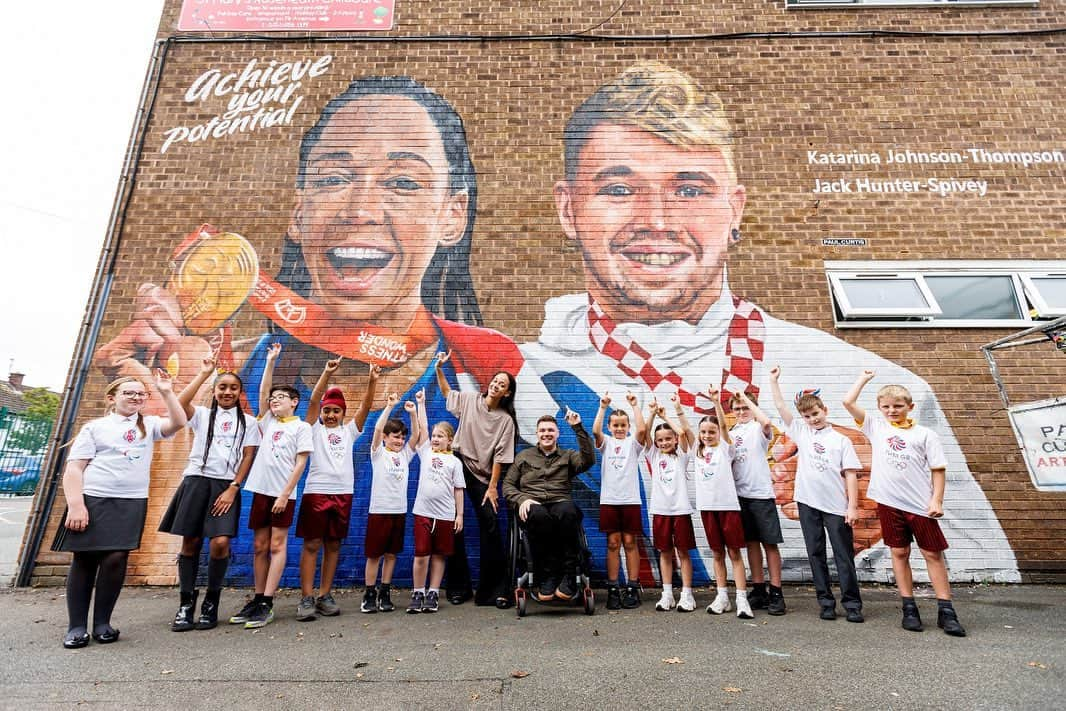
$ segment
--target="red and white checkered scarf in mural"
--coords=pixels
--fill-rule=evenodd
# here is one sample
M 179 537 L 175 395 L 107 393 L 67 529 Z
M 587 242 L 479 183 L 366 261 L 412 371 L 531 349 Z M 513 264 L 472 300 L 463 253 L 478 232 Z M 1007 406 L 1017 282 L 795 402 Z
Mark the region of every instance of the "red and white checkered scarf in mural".
M 590 295 L 588 312 L 589 338 L 595 350 L 615 361 L 619 369 L 628 376 L 643 381 L 652 391 L 665 380 L 678 389 L 680 402 L 699 414 L 714 414 L 714 403 L 705 392 L 693 392 L 684 385 L 682 377 L 675 371 L 659 363 L 651 353 L 627 335 L 617 332 L 617 323 L 603 311 Z M 764 356 L 765 342 L 765 326 L 762 314 L 752 303 L 732 295 L 734 311 L 729 326 L 725 349 L 726 365 L 723 369 L 720 387 L 723 403 L 727 402 L 728 394 L 743 391 L 758 395 L 758 387 L 753 384 L 755 362 L 761 362 Z

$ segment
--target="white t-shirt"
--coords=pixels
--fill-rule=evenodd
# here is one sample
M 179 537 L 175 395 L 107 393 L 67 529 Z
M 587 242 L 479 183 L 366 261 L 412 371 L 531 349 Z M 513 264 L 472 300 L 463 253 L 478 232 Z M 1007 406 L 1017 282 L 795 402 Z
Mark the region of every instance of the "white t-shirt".
M 107 416 L 85 423 L 69 449 L 68 460 L 90 460 L 83 474 L 83 493 L 88 496 L 139 499 L 148 497 L 150 471 L 155 440 L 164 439 L 161 429 L 162 418 L 149 415 L 142 417 L 146 435 L 141 438 L 136 414 L 128 417 L 112 413 Z
M 621 440 L 606 433 L 603 437 L 603 444 L 599 449 L 602 456 L 600 471 L 601 481 L 600 505 L 641 505 L 639 465 L 644 450 L 631 433 Z
M 740 507 L 732 472 L 732 463 L 735 453 L 734 446 L 722 440 L 716 447 L 703 446 L 703 456 L 698 455 L 699 447 L 698 443 L 693 453 L 694 476 L 697 509 L 701 511 L 739 511 Z
M 258 446 L 261 438 L 258 424 L 254 416 L 244 413 L 244 425 L 241 442 L 237 443 L 239 409 L 235 407 L 227 409 L 219 407 L 216 412 L 212 441 L 206 464 L 202 463 L 210 418 L 210 408 L 196 405 L 193 415 L 188 421 L 188 426 L 194 433 L 193 444 L 183 476 L 201 476 L 232 481 L 242 457 L 244 447 Z
M 451 521 L 456 517 L 455 488 L 466 488 L 460 460 L 450 452 L 434 452 L 428 440 L 417 451 L 420 461 L 420 471 L 417 492 L 412 512 L 416 515 L 437 519 Z
M 918 515 L 927 516 L 928 507 L 933 494 L 931 469 L 947 468 L 947 461 L 939 439 L 933 431 L 918 424 L 906 429 L 893 426 L 879 414 L 868 414 L 861 428 L 871 442 L 873 452 L 871 478 L 867 496 L 876 502 Z
M 268 412 L 259 422 L 261 438 L 258 454 L 251 468 L 246 487 L 249 491 L 275 497 L 280 496 L 292 474 L 298 453 L 311 453 L 313 447 L 311 426 L 293 415 L 283 421 L 276 418 Z M 295 489 L 289 499 L 295 499 Z
M 329 429 L 319 421 L 311 426 L 313 446 L 307 478 L 303 491 L 307 493 L 335 495 L 344 494 L 352 494 L 354 490 L 354 470 L 353 445 L 361 432 L 354 419 L 349 422 Z
M 651 514 L 666 515 L 687 515 L 693 512 L 688 491 L 688 473 L 691 461 L 691 452 L 684 452 L 678 447 L 676 455 L 666 455 L 653 445 L 645 449 L 643 453 L 648 462 L 652 481 L 652 491 L 648 509 Z
M 844 471 L 849 470 L 859 471 L 862 467 L 851 440 L 837 431 L 829 423 L 819 431 L 811 427 L 804 421 L 795 418 L 785 431 L 798 447 L 798 462 L 795 480 L 794 500 L 823 512 L 841 516 L 846 514 L 848 501 Z
M 372 475 L 371 494 L 368 513 L 381 514 L 406 514 L 408 498 L 407 494 L 410 464 L 415 453 L 406 445 L 398 452 L 389 451 L 383 443 L 371 451 Z
M 729 432 L 734 443 L 735 453 L 732 466 L 737 496 L 752 499 L 775 499 L 767 454 L 770 438 L 765 435 L 764 428 L 756 420 L 741 424 L 737 423 Z

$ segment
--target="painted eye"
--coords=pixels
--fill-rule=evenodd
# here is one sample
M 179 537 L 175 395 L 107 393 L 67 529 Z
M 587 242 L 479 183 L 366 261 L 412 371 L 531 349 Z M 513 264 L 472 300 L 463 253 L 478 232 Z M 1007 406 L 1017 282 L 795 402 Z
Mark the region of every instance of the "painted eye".
M 679 187 L 676 193 L 679 197 L 686 198 L 696 198 L 708 194 L 707 191 L 699 187 L 692 185 L 684 185 Z
M 623 197 L 632 195 L 634 192 L 629 186 L 622 184 L 611 184 L 599 189 L 598 194 L 613 197 Z

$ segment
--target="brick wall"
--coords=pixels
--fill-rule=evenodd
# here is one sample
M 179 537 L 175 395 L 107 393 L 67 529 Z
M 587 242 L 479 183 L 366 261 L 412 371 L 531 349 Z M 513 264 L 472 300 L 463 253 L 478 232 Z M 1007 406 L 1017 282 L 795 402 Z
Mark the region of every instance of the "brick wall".
M 779 319 L 826 331 L 912 371 L 932 386 L 971 471 L 1006 536 L 1023 580 L 1061 579 L 1065 565 L 1063 495 L 1036 492 L 1031 484 L 979 347 L 1011 330 L 885 329 L 834 331 L 823 259 L 1059 259 L 1066 243 L 1064 165 L 967 165 L 958 170 L 925 166 L 813 166 L 806 151 L 964 150 L 973 146 L 1002 150 L 1066 150 L 1061 85 L 1066 41 L 1055 34 L 990 37 L 809 37 L 635 42 L 582 40 L 474 42 L 325 43 L 298 38 L 169 45 L 139 163 L 136 184 L 124 215 L 114 281 L 96 348 L 114 340 L 135 317 L 141 283 L 167 284 L 172 252 L 186 234 L 204 222 L 243 235 L 255 246 L 263 275 L 276 275 L 292 213 L 298 142 L 328 100 L 361 75 L 402 75 L 416 78 L 452 103 L 464 120 L 480 195 L 469 263 L 485 324 L 521 344 L 538 339 L 547 299 L 585 289 L 581 253 L 559 228 L 552 187 L 562 175 L 562 130 L 570 111 L 599 86 L 638 61 L 657 60 L 684 71 L 721 97 L 736 134 L 736 171 L 747 192 L 740 243 L 729 252 L 729 286 Z M 1030 30 L 1051 28 L 1061 15 L 1062 2 L 1051 0 L 1035 8 L 935 9 L 785 12 L 780 2 L 631 2 L 597 32 L 610 35 L 885 30 Z M 174 142 L 161 153 L 169 129 L 203 123 L 225 110 L 225 98 L 186 103 L 185 90 L 205 71 L 238 72 L 248 63 L 311 61 L 328 54 L 333 57 L 327 73 L 302 81 L 295 94 L 303 98 L 288 124 L 192 143 Z M 571 32 L 596 25 L 616 3 L 432 3 L 398 1 L 396 37 L 424 34 L 542 34 Z M 156 454 L 145 543 L 131 558 L 130 582 L 152 584 L 172 582 L 177 539 L 153 530 L 179 479 L 190 439 L 183 434 Z M 987 180 L 988 195 L 813 195 L 814 178 L 910 176 Z M 1065 361 L 1046 348 L 1004 354 L 1002 366 L 1013 396 L 1020 400 L 1061 394 Z M 276 379 L 313 379 L 325 357 L 294 349 L 300 356 L 281 363 Z M 347 582 L 362 578 L 360 526 L 357 520 L 338 575 Z M 97 366 L 88 377 L 78 424 L 100 413 L 96 400 L 108 378 Z M 247 306 L 232 321 L 238 340 L 263 334 L 265 318 Z M 844 387 L 855 373 L 833 371 L 810 341 L 791 344 L 819 373 L 833 372 Z M 822 237 L 865 237 L 863 249 L 823 248 Z M 159 37 L 176 34 L 177 0 L 164 11 Z M 54 555 L 41 553 L 37 581 L 45 584 L 56 572 Z M 341 382 L 354 403 L 366 379 L 355 371 Z M 429 356 L 406 365 L 396 382 L 411 383 Z M 240 553 L 231 572 L 240 581 L 248 575 L 249 557 Z M 981 559 L 981 545 L 963 543 L 956 556 Z M 61 496 L 45 537 L 49 542 L 63 508 Z M 1013 579 L 990 568 L 978 578 Z M 801 543 L 785 549 L 802 561 Z M 286 581 L 295 581 L 295 550 Z

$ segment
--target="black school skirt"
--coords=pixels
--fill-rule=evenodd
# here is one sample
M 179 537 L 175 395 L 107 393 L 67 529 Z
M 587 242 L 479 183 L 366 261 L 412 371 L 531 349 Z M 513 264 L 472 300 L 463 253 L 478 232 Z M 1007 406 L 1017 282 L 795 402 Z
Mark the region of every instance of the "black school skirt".
M 84 499 L 89 515 L 89 523 L 84 531 L 77 532 L 69 530 L 66 525 L 68 511 L 64 511 L 63 518 L 52 545 L 51 550 L 59 552 L 73 552 L 134 550 L 139 548 L 146 518 L 148 500 L 106 497 L 97 497 L 85 495 Z
M 221 516 L 212 515 L 211 510 L 217 497 L 230 487 L 231 480 L 194 475 L 183 478 L 160 522 L 159 531 L 187 537 L 212 538 L 219 536 L 236 537 L 237 533 L 241 508 L 241 498 L 238 490 L 229 511 Z

